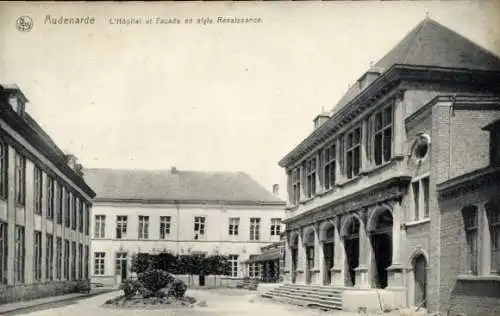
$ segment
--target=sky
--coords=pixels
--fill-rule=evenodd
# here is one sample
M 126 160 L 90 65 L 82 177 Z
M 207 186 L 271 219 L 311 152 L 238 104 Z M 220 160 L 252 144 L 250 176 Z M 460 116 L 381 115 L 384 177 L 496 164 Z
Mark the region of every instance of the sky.
M 495 53 L 500 53 L 500 11 L 491 1 L 366 1 L 336 2 L 142 3 L 0 3 L 0 83 L 17 84 L 29 100 L 27 110 L 63 150 L 73 153 L 85 167 L 162 169 L 229 171 L 244 171 L 270 190 L 273 184 L 280 184 L 280 196 L 285 199 L 285 172 L 277 162 L 313 131 L 313 118 L 324 109 L 330 110 L 352 83 L 399 41 L 427 15 Z M 215 23 L 218 16 L 256 17 L 263 20 L 259 24 L 145 24 L 146 17 L 179 18 L 211 18 Z M 44 23 L 48 14 L 52 17 L 95 17 L 94 25 L 56 25 Z M 34 23 L 31 32 L 20 32 L 15 28 L 18 16 L 30 16 Z M 143 18 L 141 25 L 111 25 L 110 20 L 127 17 Z

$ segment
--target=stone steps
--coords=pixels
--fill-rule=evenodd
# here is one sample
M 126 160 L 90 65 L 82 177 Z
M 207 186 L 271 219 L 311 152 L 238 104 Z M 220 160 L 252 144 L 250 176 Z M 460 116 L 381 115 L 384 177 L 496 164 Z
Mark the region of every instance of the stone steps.
M 272 299 L 278 301 L 300 306 L 313 307 L 330 310 L 342 310 L 342 291 L 334 288 L 328 287 L 310 285 L 304 285 L 286 284 L 261 295 L 263 297 Z

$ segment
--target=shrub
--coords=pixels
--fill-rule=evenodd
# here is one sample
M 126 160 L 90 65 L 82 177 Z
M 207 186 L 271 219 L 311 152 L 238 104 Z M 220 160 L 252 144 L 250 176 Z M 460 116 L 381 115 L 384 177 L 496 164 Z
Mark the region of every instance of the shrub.
M 169 289 L 169 296 L 173 296 L 176 298 L 180 298 L 184 297 L 185 291 L 186 293 L 187 287 L 186 285 L 182 280 L 178 279 L 174 279 L 174 281 L 170 284 Z
M 141 290 L 140 289 L 144 287 L 142 283 L 140 281 L 134 280 L 126 280 L 121 283 L 119 288 L 124 291 L 125 299 L 129 299 L 136 295 L 136 293 Z
M 154 293 L 158 292 L 161 289 L 166 287 L 176 279 L 172 275 L 165 271 L 159 270 L 148 270 L 148 271 L 138 274 L 138 280 L 143 284 L 145 288 Z

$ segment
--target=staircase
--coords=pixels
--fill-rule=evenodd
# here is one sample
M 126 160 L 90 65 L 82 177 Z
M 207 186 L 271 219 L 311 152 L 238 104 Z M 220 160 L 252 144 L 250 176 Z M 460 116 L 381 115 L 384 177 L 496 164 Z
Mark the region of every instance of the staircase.
M 273 300 L 306 307 L 312 307 L 327 310 L 342 310 L 342 292 L 340 289 L 324 286 L 306 285 L 290 284 L 286 284 L 261 295 L 263 297 L 273 299 Z

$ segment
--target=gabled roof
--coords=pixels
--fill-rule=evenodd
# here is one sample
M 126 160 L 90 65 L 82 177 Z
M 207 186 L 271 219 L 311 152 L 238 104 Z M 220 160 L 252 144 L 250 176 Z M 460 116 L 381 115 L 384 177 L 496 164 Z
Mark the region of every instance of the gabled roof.
M 285 203 L 263 187 L 247 174 L 242 172 L 220 172 L 198 171 L 168 170 L 147 170 L 105 169 L 84 169 L 84 178 L 97 194 L 96 201 L 119 201 L 162 202 L 182 201 L 189 202 L 213 202 L 279 204 Z

